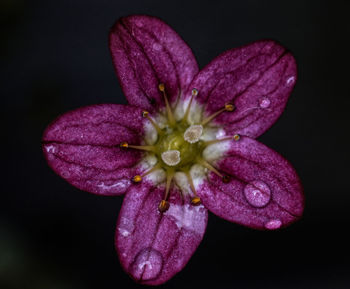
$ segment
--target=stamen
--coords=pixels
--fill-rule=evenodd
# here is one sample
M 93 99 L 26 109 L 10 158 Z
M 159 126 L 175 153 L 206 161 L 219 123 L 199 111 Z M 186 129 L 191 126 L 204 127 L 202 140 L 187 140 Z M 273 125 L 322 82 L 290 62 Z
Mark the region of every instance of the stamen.
M 199 158 L 198 160 L 197 158 L 197 162 L 203 166 L 217 175 L 221 178 L 224 183 L 228 183 L 230 181 L 230 177 L 226 175 L 222 175 L 217 169 L 210 164 L 204 160 Z
M 223 108 L 211 115 L 205 119 L 203 120 L 201 124 L 204 126 L 205 125 L 211 121 L 216 117 L 223 112 L 227 111 L 228 112 L 232 112 L 235 108 L 235 106 L 233 104 L 229 103 L 227 103 Z
M 160 202 L 158 206 L 158 210 L 162 213 L 163 213 L 168 210 L 170 205 L 168 201 L 167 201 L 170 189 L 171 183 L 172 180 L 175 172 L 173 169 L 171 169 L 167 171 L 167 176 L 166 187 L 164 199 Z
M 131 145 L 126 142 L 122 142 L 120 145 L 120 147 L 125 149 L 130 148 L 141 150 L 150 151 L 155 152 L 156 150 L 157 149 L 153 146 L 141 146 Z
M 153 172 L 161 167 L 161 163 L 158 162 L 155 166 L 141 175 L 135 175 L 132 179 L 133 182 L 137 183 L 141 182 L 144 177 L 149 174 Z
M 158 206 L 158 209 L 160 213 L 164 213 L 165 212 L 169 209 L 170 205 L 168 201 L 164 200 L 161 200 Z
M 221 139 L 213 140 L 204 142 L 205 147 L 206 146 L 221 142 L 234 139 L 234 135 L 233 138 L 231 135 L 230 137 L 226 137 Z
M 177 150 L 170 150 L 163 152 L 161 155 L 161 157 L 165 164 L 166 164 L 169 166 L 176 166 L 181 160 L 180 156 L 180 152 Z
M 191 125 L 191 126 L 187 128 L 184 134 L 184 140 L 190 143 L 194 143 L 198 142 L 202 134 L 203 130 L 203 129 L 202 125 Z
M 217 175 L 221 178 L 223 178 L 223 175 L 215 168 L 210 164 L 204 160 L 200 158 L 197 160 L 199 164 L 203 166 Z
M 132 179 L 133 182 L 138 183 L 142 181 L 142 177 L 139 175 L 135 175 Z
M 158 87 L 161 92 L 163 93 L 164 99 L 166 106 L 167 114 L 170 125 L 174 126 L 176 122 L 174 117 L 173 114 L 172 110 L 168 101 L 167 95 L 166 94 L 165 87 L 163 83 L 160 83 Z
M 161 164 L 159 161 L 155 166 L 142 174 L 141 176 L 144 177 L 149 174 L 159 169 L 160 167 L 161 169 Z
M 142 116 L 148 119 L 156 130 L 157 130 L 158 134 L 161 134 L 162 132 L 161 128 L 156 124 L 158 123 L 154 123 L 156 122 L 149 116 L 149 112 L 147 111 L 143 111 L 142 114 Z
M 188 179 L 191 189 L 194 195 L 195 196 L 191 198 L 191 204 L 195 206 L 199 205 L 201 204 L 201 200 L 200 199 L 197 195 L 193 182 L 193 180 L 189 172 L 186 172 L 186 175 Z
M 195 206 L 197 206 L 201 204 L 201 200 L 197 195 L 195 198 L 194 196 L 191 200 L 191 204 Z
M 186 111 L 183 118 L 184 119 L 182 120 L 187 122 L 188 117 L 190 110 L 190 109 L 192 102 L 193 98 L 197 96 L 198 95 L 198 91 L 195 87 L 194 89 L 193 87 L 191 97 L 188 105 L 186 109 Z

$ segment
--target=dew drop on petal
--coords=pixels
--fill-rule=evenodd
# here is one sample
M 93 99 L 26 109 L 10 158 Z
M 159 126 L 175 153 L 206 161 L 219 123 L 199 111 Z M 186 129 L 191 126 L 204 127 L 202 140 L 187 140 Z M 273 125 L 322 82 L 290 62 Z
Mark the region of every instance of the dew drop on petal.
M 266 97 L 262 97 L 259 101 L 259 106 L 262 108 L 267 108 L 269 107 L 271 103 L 270 99 Z
M 291 85 L 294 84 L 295 80 L 295 77 L 293 76 L 289 76 L 291 77 L 287 78 L 286 83 L 287 85 Z
M 162 46 L 158 43 L 154 43 L 152 46 L 153 50 L 158 51 L 162 50 Z
M 274 219 L 269 221 L 265 224 L 265 228 L 271 230 L 279 229 L 280 228 L 282 224 L 281 220 L 277 219 Z
M 148 280 L 156 278 L 160 273 L 162 269 L 163 265 L 163 260 L 162 256 L 160 252 L 154 249 L 149 247 L 142 250 L 136 256 L 134 261 L 131 265 L 130 272 L 134 278 L 140 280 L 140 279 L 144 280 Z
M 244 194 L 247 200 L 252 206 L 257 207 L 262 207 L 266 205 L 270 201 L 271 197 L 271 193 L 270 189 L 267 184 L 259 180 L 255 180 L 247 184 L 244 189 Z

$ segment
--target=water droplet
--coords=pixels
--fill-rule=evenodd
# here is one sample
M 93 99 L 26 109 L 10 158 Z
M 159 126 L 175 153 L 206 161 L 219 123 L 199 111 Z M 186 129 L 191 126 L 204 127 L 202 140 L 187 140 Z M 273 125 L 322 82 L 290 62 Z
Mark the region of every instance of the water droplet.
M 271 103 L 270 99 L 266 97 L 262 97 L 259 101 L 259 106 L 262 108 L 267 108 L 269 107 Z
M 255 180 L 255 181 L 249 183 L 245 186 L 244 190 L 244 194 L 247 200 L 252 206 L 257 207 L 262 207 L 269 203 L 271 197 L 271 193 L 270 189 L 267 184 L 259 180 Z
M 289 85 L 292 85 L 295 81 L 295 77 L 293 76 L 292 76 L 288 78 L 286 82 L 288 86 Z
M 158 43 L 154 43 L 152 47 L 154 49 L 152 50 L 158 51 L 162 50 L 162 45 L 161 45 Z
M 278 219 L 275 219 L 271 220 L 265 224 L 265 228 L 271 230 L 279 229 L 281 227 L 282 223 L 282 221 Z
M 140 279 L 144 280 L 148 280 L 156 278 L 160 273 L 162 269 L 163 265 L 163 260 L 162 256 L 160 252 L 152 248 L 149 247 L 144 249 L 139 252 L 131 266 L 130 272 L 134 278 L 140 280 Z

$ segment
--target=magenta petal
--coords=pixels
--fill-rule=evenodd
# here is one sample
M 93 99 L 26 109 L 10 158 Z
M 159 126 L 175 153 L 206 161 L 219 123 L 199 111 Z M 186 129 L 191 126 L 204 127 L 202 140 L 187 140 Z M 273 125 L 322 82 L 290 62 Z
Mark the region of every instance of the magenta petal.
M 116 233 L 116 246 L 121 263 L 124 269 L 137 281 L 144 284 L 155 285 L 163 283 L 171 278 L 185 266 L 203 238 L 207 222 L 207 211 L 202 205 L 195 207 L 186 202 L 181 199 L 179 192 L 172 192 L 170 199 L 170 209 L 162 215 L 158 210 L 158 205 L 164 194 L 164 189 L 152 187 L 150 184 L 142 184 L 133 186 L 126 194 L 119 217 Z
M 198 99 L 201 103 L 206 103 L 206 113 L 211 114 L 220 109 L 228 102 L 232 102 L 236 107 L 234 112 L 227 112 L 223 113 L 214 120 L 218 123 L 223 124 L 228 134 L 233 134 L 237 133 L 255 138 L 265 132 L 277 119 L 283 111 L 287 101 L 296 81 L 296 65 L 294 57 L 280 45 L 273 41 L 258 41 L 246 46 L 230 50 L 220 55 L 204 68 L 195 78 L 190 87 L 194 87 L 199 90 Z
M 198 71 L 198 66 L 191 50 L 175 31 L 158 18 L 147 16 L 136 15 L 119 19 L 110 32 L 110 49 L 115 69 L 123 90 L 130 104 L 138 106 L 144 109 L 151 110 L 153 106 L 163 106 L 163 95 L 158 91 L 158 85 L 164 82 L 169 99 L 172 101 L 185 90 L 195 75 Z
M 43 138 L 43 150 L 46 158 L 49 164 L 54 171 L 73 185 L 83 190 L 98 194 L 111 195 L 118 195 L 124 193 L 130 185 L 130 180 L 134 173 L 134 167 L 141 156 L 140 152 L 120 150 L 119 144 L 124 141 L 136 144 L 140 144 L 140 137 L 143 132 L 143 119 L 141 115 L 141 110 L 135 107 L 111 104 L 104 104 L 85 107 L 66 113 L 50 124 L 44 133 Z
M 230 148 L 223 160 L 217 163 L 218 169 L 231 177 L 230 182 L 226 184 L 214 174 L 210 174 L 208 179 L 200 187 L 197 192 L 206 208 L 224 219 L 258 229 L 276 229 L 289 224 L 295 221 L 301 217 L 304 206 L 304 200 L 303 191 L 298 177 L 295 171 L 288 161 L 272 150 L 251 138 L 242 136 L 239 141 L 232 141 Z

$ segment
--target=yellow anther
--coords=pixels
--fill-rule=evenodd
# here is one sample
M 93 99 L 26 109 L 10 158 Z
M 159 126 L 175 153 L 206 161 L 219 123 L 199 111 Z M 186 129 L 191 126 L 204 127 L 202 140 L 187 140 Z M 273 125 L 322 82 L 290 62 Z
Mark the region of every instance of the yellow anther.
M 223 175 L 222 179 L 223 183 L 229 183 L 230 179 L 230 177 L 226 175 Z
M 192 91 L 192 96 L 197 96 L 198 94 L 198 90 L 195 88 L 193 88 Z
M 160 83 L 158 86 L 159 90 L 162 92 L 166 91 L 165 90 L 165 86 L 164 83 Z
M 235 134 L 233 137 L 234 140 L 236 141 L 240 140 L 240 135 L 239 134 Z
M 233 104 L 229 103 L 225 104 L 225 110 L 231 112 L 235 109 L 235 106 Z
M 167 211 L 168 210 L 170 206 L 169 202 L 165 200 L 161 200 L 158 206 L 158 208 L 159 212 L 163 213 Z
M 135 175 L 132 179 L 133 182 L 138 183 L 142 181 L 142 177 L 139 175 Z
M 142 114 L 143 117 L 147 117 L 149 114 L 149 112 L 147 111 L 143 111 Z
M 129 146 L 127 142 L 122 142 L 120 145 L 121 148 L 128 148 Z
M 201 201 L 199 197 L 197 196 L 193 197 L 191 200 L 191 204 L 195 206 L 197 206 L 201 204 Z

